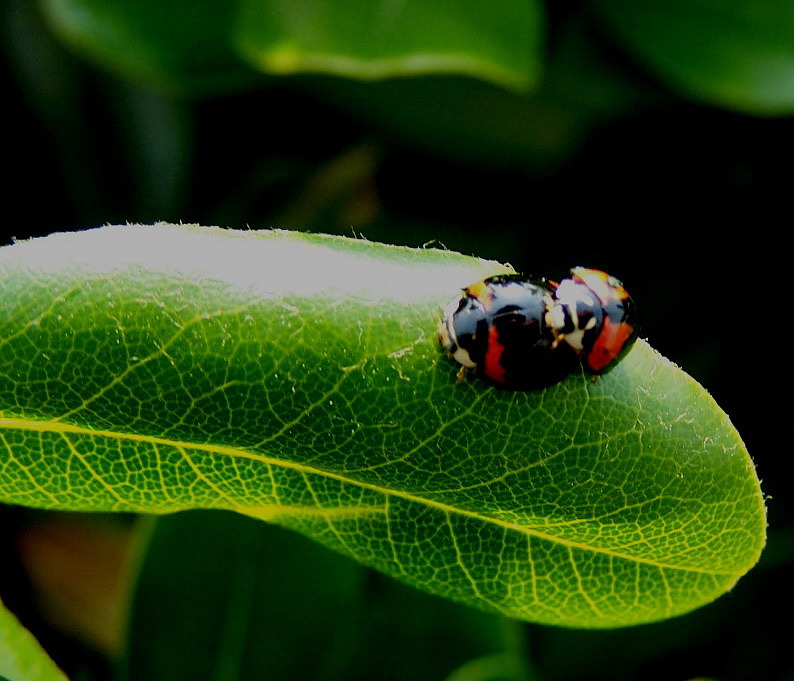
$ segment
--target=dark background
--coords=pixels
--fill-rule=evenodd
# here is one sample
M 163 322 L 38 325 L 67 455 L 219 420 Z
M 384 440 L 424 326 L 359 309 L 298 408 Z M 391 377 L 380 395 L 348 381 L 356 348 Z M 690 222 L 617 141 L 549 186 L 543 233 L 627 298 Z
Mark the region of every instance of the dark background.
M 604 63 L 619 71 L 629 96 L 606 114 L 577 116 L 577 101 L 556 93 L 554 81 L 543 85 L 551 93 L 527 132 L 542 141 L 525 153 L 510 154 L 453 134 L 444 139 L 394 123 L 369 98 L 420 109 L 442 84 L 427 76 L 421 88 L 405 83 L 364 85 L 319 78 L 257 78 L 250 88 L 211 97 L 184 97 L 120 77 L 81 58 L 55 38 L 32 4 L 13 0 L 0 9 L 4 48 L 2 53 L 4 202 L 2 242 L 110 223 L 167 221 L 254 228 L 278 227 L 340 234 L 411 246 L 437 242 L 451 249 L 508 262 L 522 271 L 558 278 L 577 263 L 604 268 L 624 280 L 642 312 L 642 337 L 705 385 L 745 439 L 768 499 L 769 541 L 761 562 L 724 598 L 694 614 L 665 623 L 616 632 L 578 632 L 530 627 L 531 652 L 542 679 L 688 679 L 701 674 L 720 679 L 794 679 L 790 650 L 791 566 L 794 559 L 794 507 L 791 500 L 792 314 L 791 253 L 794 120 L 737 113 L 691 101 L 670 91 L 620 49 L 597 22 L 572 8 L 550 12 L 548 51 L 552 55 L 573 22 Z M 101 656 L 70 636 L 53 630 L 25 591 L 31 582 L 17 562 L 7 560 L 3 596 L 42 640 L 54 646 L 65 666 L 102 672 Z M 11 552 L 31 515 L 8 509 L 0 518 L 4 554 Z M 451 78 L 457 88 L 475 87 L 462 78 Z

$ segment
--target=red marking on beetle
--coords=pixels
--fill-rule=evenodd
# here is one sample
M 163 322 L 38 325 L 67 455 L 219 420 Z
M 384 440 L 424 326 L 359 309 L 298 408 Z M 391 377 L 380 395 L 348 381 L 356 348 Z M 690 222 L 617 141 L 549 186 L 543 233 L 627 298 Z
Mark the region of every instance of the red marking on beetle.
M 494 327 L 489 328 L 489 338 L 485 358 L 484 374 L 489 378 L 497 382 L 502 383 L 506 382 L 505 369 L 501 363 L 501 359 L 504 348 L 498 337 L 498 330 Z
M 635 331 L 631 325 L 624 322 L 614 322 L 605 316 L 602 330 L 587 356 L 587 365 L 593 372 L 599 372 L 603 370 L 613 362 L 623 349 L 627 341 Z

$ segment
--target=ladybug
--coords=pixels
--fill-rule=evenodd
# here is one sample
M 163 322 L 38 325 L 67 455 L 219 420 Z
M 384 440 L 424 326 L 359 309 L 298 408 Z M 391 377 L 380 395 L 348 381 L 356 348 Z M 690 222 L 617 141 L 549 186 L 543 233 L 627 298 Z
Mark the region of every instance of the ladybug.
M 560 327 L 556 332 L 546 319 L 553 308 L 555 288 L 554 284 L 544 279 L 533 279 L 518 275 L 496 275 L 472 284 L 463 289 L 463 295 L 450 302 L 445 310 L 438 336 L 440 345 L 462 365 L 459 379 L 470 369 L 489 382 L 505 388 L 530 390 L 553 384 L 568 375 L 578 365 L 578 359 L 570 344 L 561 342 L 564 332 L 562 315 L 558 314 Z
M 599 270 L 575 266 L 571 271 L 571 277 L 560 282 L 555 291 L 554 301 L 546 319 L 554 334 L 557 343 L 565 342 L 580 356 L 585 370 L 592 374 L 601 374 L 613 367 L 630 349 L 637 336 L 636 314 L 633 302 L 622 283 L 611 275 Z
M 571 270 L 571 276 L 558 283 L 541 278 L 531 278 L 516 274 L 492 276 L 470 285 L 445 308 L 438 332 L 438 342 L 461 366 L 459 381 L 468 370 L 474 370 L 484 380 L 499 387 L 515 390 L 530 390 L 550 386 L 580 368 L 593 375 L 602 374 L 615 365 L 627 352 L 636 338 L 636 322 L 633 302 L 620 281 L 599 270 L 578 267 Z

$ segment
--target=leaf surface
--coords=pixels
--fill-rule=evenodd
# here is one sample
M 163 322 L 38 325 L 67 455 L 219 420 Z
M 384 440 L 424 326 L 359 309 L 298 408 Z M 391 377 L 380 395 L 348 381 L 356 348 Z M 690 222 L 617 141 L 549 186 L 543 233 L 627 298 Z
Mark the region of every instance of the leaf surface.
M 538 622 L 605 628 L 654 620 L 685 612 L 719 596 L 756 562 L 764 540 L 764 507 L 753 465 L 730 421 L 699 385 L 641 341 L 614 371 L 596 382 L 576 375 L 546 390 L 528 393 L 499 392 L 472 378 L 457 386 L 455 364 L 442 355 L 434 340 L 440 308 L 469 282 L 506 269 L 498 264 L 441 250 L 416 250 L 329 236 L 160 225 L 111 227 L 44 238 L 0 249 L 0 500 L 43 508 L 164 513 L 193 508 L 226 508 L 287 526 L 410 584 L 479 607 Z

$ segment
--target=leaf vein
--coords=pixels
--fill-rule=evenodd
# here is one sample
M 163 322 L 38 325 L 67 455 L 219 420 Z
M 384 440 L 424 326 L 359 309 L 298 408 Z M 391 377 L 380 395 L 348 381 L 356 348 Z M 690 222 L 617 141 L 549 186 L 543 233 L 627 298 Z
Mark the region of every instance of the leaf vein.
M 202 443 L 188 443 L 170 440 L 146 434 L 127 433 L 110 430 L 93 429 L 56 421 L 41 421 L 16 418 L 0 418 L 0 428 L 69 434 L 76 434 L 120 440 L 125 440 L 179 448 L 187 448 L 209 453 L 237 458 L 243 458 L 263 464 L 296 471 L 306 475 L 316 475 L 406 501 L 420 504 L 442 512 L 469 518 L 547 541 L 567 548 L 606 555 L 631 562 L 647 564 L 665 570 L 672 570 L 712 575 L 734 575 L 735 573 L 687 565 L 678 565 L 645 557 L 624 554 L 613 549 L 591 545 L 551 535 L 532 527 L 506 521 L 467 509 L 458 507 L 412 492 L 387 487 L 351 478 L 343 474 L 309 465 L 305 463 L 286 460 L 230 446 Z

